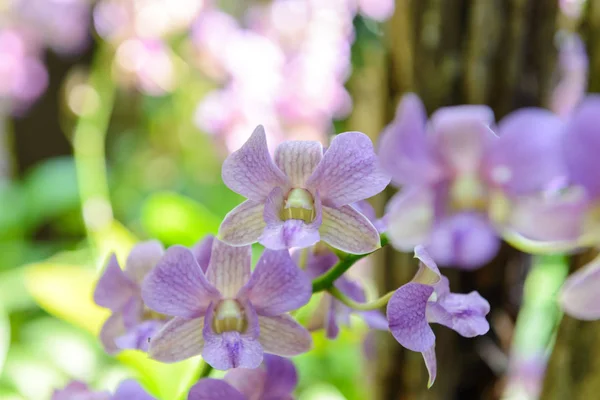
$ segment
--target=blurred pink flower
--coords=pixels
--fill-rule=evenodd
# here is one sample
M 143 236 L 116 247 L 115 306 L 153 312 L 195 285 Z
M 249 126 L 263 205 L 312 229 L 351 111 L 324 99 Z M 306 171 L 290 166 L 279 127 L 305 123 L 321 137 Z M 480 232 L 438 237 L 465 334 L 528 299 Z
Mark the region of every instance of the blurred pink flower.
M 24 37 L 14 30 L 0 30 L 0 108 L 6 109 L 15 114 L 19 114 L 25 111 L 44 91 L 48 82 L 47 73 L 35 49 L 30 48 Z

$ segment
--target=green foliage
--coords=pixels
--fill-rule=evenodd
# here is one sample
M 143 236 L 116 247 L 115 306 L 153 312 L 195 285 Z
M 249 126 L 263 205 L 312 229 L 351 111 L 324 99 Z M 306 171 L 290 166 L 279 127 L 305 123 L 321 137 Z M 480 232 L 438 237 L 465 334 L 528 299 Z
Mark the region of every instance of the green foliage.
M 207 234 L 216 234 L 221 221 L 201 204 L 175 193 L 164 192 L 152 195 L 144 204 L 142 210 L 142 225 L 149 236 L 157 238 L 166 244 L 175 244 L 192 245 Z

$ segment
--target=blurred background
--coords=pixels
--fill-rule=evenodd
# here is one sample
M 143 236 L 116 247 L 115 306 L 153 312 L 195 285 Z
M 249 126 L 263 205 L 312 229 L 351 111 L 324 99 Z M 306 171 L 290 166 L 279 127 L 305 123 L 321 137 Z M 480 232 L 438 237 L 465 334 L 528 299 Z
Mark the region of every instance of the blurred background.
M 105 355 L 95 335 L 108 314 L 90 299 L 94 284 L 109 252 L 115 250 L 122 261 L 134 242 L 154 237 L 166 244 L 192 245 L 208 233 L 215 233 L 223 216 L 242 200 L 221 183 L 220 168 L 223 159 L 247 139 L 257 124 L 264 124 L 271 148 L 288 139 L 318 140 L 327 144 L 333 135 L 351 129 L 365 132 L 374 139 L 391 119 L 399 97 L 408 90 L 420 94 L 430 112 L 441 106 L 465 103 L 484 103 L 494 107 L 497 119 L 520 106 L 542 105 L 564 115 L 587 90 L 599 91 L 600 45 L 600 2 L 593 0 L 395 0 L 0 0 L 0 399 L 48 399 L 53 389 L 79 378 L 97 388 L 114 388 L 123 377 L 134 376 L 159 399 L 171 400 L 193 369 L 193 361 L 167 366 L 147 360 L 146 355 L 128 350 L 115 359 Z M 357 320 L 333 342 L 316 332 L 314 351 L 294 359 L 300 371 L 299 400 L 555 398 L 588 375 L 579 370 L 577 379 L 559 379 L 552 388 L 544 387 L 543 375 L 561 318 L 552 297 L 577 259 L 526 256 L 505 246 L 490 265 L 477 272 L 450 272 L 450 279 L 463 291 L 477 289 L 492 303 L 490 334 L 468 342 L 440 329 L 438 337 L 439 381 L 428 391 L 421 355 L 403 350 L 386 333 L 371 333 Z M 411 257 L 386 250 L 371 258 L 362 275 L 374 290 L 389 291 L 410 280 L 415 269 Z M 388 192 L 373 202 L 380 216 Z

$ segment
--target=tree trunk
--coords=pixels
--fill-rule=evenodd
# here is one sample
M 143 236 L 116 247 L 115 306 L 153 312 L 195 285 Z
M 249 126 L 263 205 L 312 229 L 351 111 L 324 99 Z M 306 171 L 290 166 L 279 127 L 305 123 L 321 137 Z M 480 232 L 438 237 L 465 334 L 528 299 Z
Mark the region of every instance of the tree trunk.
M 493 107 L 498 119 L 516 107 L 545 104 L 550 94 L 556 56 L 554 41 L 558 3 L 554 0 L 397 0 L 395 14 L 388 24 L 386 35 L 388 39 L 387 68 L 382 68 L 380 78 L 370 78 L 373 83 L 388 78 L 386 90 L 382 92 L 387 106 L 386 124 L 391 120 L 399 99 L 404 92 L 411 91 L 419 93 L 429 113 L 442 106 L 470 103 L 483 103 Z M 377 342 L 378 356 L 374 365 L 373 400 L 424 399 L 489 399 L 499 397 L 494 391 L 498 378 L 483 361 L 478 350 L 486 339 L 493 340 L 493 332 L 485 339 L 464 339 L 448 329 L 433 327 L 437 337 L 438 379 L 431 389 L 427 390 L 427 375 L 421 355 L 404 349 L 387 333 L 379 334 Z M 504 245 L 495 260 L 486 267 L 471 273 L 446 270 L 455 291 L 466 292 L 476 289 L 492 304 L 492 310 L 511 309 L 508 297 L 509 269 L 527 262 L 527 257 Z M 386 248 L 377 270 L 381 293 L 393 290 L 410 280 L 415 270 L 413 255 L 401 254 Z M 357 108 L 362 99 L 355 94 Z

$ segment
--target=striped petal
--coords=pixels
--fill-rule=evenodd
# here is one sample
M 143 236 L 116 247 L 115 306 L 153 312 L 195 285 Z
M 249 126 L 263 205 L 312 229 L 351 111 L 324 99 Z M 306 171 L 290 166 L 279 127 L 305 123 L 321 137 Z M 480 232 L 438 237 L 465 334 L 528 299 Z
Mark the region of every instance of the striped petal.
M 219 293 L 208 281 L 192 252 L 188 248 L 177 245 L 168 249 L 162 259 L 146 278 L 142 286 L 142 297 L 146 306 L 153 310 L 163 314 L 188 318 L 198 317 L 204 314 L 211 301 L 219 298 Z
M 249 199 L 259 202 L 264 200 L 274 187 L 288 187 L 289 181 L 285 175 L 275 164 L 271 158 L 268 150 L 264 128 L 259 125 L 245 144 L 238 150 L 230 155 L 224 162 L 222 168 L 222 178 L 224 183 L 233 191 L 244 196 Z
M 289 179 L 292 187 L 299 188 L 304 188 L 306 182 L 313 172 L 323 157 L 323 147 L 319 142 L 313 141 L 287 141 L 278 146 L 275 153 L 275 161 L 277 165 Z
M 156 335 L 151 338 L 148 351 L 149 356 L 154 359 L 166 363 L 171 363 L 179 361 L 201 354 L 204 346 L 204 339 L 202 333 L 204 325 L 204 318 L 184 319 L 186 318 L 176 317 L 167 323 Z
M 380 247 L 380 237 L 377 230 L 367 218 L 351 206 L 343 206 L 339 208 L 334 208 L 322 206 L 323 212 L 322 224 L 319 230 L 322 240 L 334 247 L 343 251 L 354 254 L 363 254 L 371 252 Z
M 282 315 L 275 317 L 265 317 L 259 316 L 260 333 L 259 340 L 265 352 L 281 356 L 292 356 L 304 353 L 308 351 L 312 348 L 312 339 L 310 334 L 304 327 L 299 324 L 291 317 L 287 315 Z
M 342 206 L 369 198 L 381 192 L 390 183 L 390 177 L 381 169 L 370 138 L 361 132 L 346 132 L 336 136 L 317 167 L 306 183 L 306 187 L 313 192 L 319 191 L 323 202 L 329 206 Z
M 220 226 L 218 235 L 219 239 L 233 246 L 244 246 L 255 243 L 258 241 L 266 226 L 263 215 L 265 207 L 263 203 L 259 203 L 251 200 L 247 200 L 235 208 L 226 215 Z
M 250 277 L 251 267 L 251 246 L 233 247 L 215 238 L 213 245 L 210 262 L 207 271 L 207 279 L 221 294 L 224 298 L 234 298 L 238 292 L 248 281 Z

